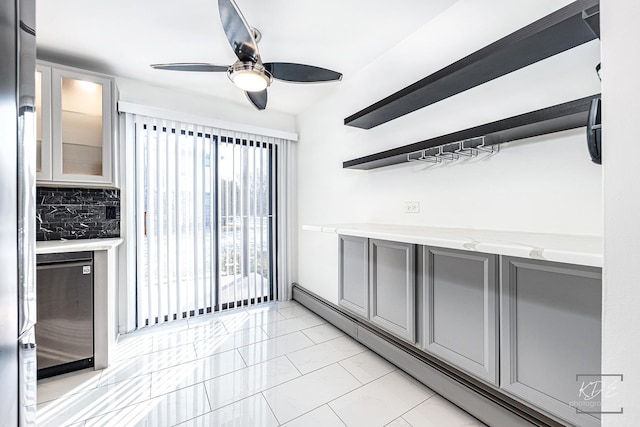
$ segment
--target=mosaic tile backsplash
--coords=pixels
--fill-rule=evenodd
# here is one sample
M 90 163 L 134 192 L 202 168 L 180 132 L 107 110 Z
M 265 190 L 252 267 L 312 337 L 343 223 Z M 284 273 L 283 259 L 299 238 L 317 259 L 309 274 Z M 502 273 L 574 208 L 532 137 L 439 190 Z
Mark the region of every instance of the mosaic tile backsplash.
M 55 188 L 37 187 L 36 192 L 36 240 L 41 241 L 50 240 L 73 239 L 110 238 L 120 236 L 120 190 Z

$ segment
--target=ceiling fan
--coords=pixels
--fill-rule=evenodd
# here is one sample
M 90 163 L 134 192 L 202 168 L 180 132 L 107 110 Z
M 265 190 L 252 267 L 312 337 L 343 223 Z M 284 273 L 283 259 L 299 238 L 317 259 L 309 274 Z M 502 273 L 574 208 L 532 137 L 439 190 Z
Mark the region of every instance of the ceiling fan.
M 218 0 L 218 6 L 223 28 L 227 38 L 238 59 L 234 64 L 227 66 L 204 63 L 180 63 L 152 64 L 151 68 L 165 70 L 207 72 L 226 72 L 228 76 L 235 85 L 244 90 L 250 102 L 259 110 L 265 110 L 267 103 L 267 88 L 275 79 L 295 83 L 309 83 L 338 81 L 342 79 L 342 74 L 328 69 L 309 65 L 285 62 L 269 62 L 263 63 L 257 45 L 261 38 L 261 33 L 248 25 L 234 0 Z

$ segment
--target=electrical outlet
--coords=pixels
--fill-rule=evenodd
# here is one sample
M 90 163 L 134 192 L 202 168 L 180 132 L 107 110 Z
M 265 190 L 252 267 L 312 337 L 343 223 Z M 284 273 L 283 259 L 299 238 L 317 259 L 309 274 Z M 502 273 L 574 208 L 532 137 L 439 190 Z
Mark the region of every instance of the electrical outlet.
M 420 211 L 420 203 L 418 202 L 405 202 L 404 205 L 404 213 L 419 213 Z

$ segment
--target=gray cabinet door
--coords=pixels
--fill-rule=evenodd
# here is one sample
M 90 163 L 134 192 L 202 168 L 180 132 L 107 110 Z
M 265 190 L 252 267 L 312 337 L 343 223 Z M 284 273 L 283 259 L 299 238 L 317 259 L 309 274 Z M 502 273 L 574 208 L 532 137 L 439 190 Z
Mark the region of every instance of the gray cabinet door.
M 369 245 L 368 238 L 339 235 L 339 305 L 351 312 L 368 319 L 369 311 L 369 306 L 368 251 Z
M 504 390 L 570 422 L 582 426 L 600 426 L 598 415 L 577 413 L 576 406 L 581 401 L 580 390 L 583 379 L 590 381 L 594 378 L 581 375 L 598 375 L 601 370 L 601 270 L 596 268 L 507 257 L 502 258 L 501 305 L 501 386 Z M 582 410 L 595 410 L 584 406 Z
M 422 346 L 424 350 L 488 382 L 498 385 L 498 312 L 497 259 L 496 255 L 437 248 L 423 248 L 423 282 L 426 286 L 423 293 L 423 335 Z
M 370 239 L 370 321 L 374 324 L 403 339 L 415 344 L 415 246 L 412 244 Z

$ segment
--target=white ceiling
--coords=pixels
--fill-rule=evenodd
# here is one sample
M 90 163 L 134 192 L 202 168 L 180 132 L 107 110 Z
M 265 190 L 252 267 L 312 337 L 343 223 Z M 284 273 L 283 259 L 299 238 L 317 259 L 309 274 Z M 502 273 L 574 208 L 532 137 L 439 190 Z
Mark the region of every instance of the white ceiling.
M 76 0 L 37 0 L 37 45 L 40 58 L 82 67 L 125 78 L 140 80 L 156 85 L 209 95 L 248 104 L 241 90 L 232 85 L 225 73 L 193 73 L 152 70 L 148 64 L 170 62 L 209 62 L 227 65 L 234 62 L 235 57 L 223 33 L 215 0 L 120 0 L 98 1 Z M 343 72 L 345 81 L 354 77 L 358 71 L 425 24 L 456 0 L 326 0 L 308 1 L 274 0 L 236 0 L 247 21 L 262 32 L 263 38 L 259 45 L 264 62 L 280 61 L 306 63 Z M 302 85 L 275 81 L 269 89 L 269 109 L 297 114 L 322 97 L 339 88 L 341 83 Z

